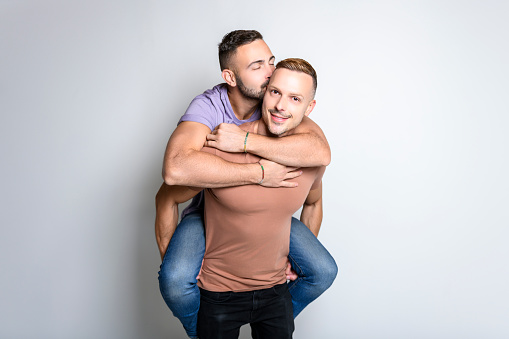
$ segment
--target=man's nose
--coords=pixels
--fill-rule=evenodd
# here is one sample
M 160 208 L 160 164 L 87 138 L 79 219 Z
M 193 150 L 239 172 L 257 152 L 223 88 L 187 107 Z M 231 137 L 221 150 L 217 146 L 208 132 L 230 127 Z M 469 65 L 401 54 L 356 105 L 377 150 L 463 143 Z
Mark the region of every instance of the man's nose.
M 286 106 L 285 101 L 282 95 L 281 97 L 280 95 L 279 99 L 276 104 L 275 107 L 278 111 L 284 112 L 286 110 Z
M 274 71 L 275 70 L 275 66 L 269 64 L 267 68 L 266 80 L 267 79 L 269 79 Z

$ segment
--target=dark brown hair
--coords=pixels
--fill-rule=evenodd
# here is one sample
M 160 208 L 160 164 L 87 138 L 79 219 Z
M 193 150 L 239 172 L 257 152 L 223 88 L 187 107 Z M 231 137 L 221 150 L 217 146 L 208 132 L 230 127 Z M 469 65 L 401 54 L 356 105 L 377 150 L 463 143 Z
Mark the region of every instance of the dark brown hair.
M 232 58 L 236 52 L 237 48 L 241 46 L 252 42 L 259 39 L 263 39 L 262 35 L 258 31 L 254 30 L 236 30 L 229 33 L 224 36 L 221 42 L 218 46 L 219 54 L 219 61 L 221 70 L 227 69 L 231 67 L 230 63 Z

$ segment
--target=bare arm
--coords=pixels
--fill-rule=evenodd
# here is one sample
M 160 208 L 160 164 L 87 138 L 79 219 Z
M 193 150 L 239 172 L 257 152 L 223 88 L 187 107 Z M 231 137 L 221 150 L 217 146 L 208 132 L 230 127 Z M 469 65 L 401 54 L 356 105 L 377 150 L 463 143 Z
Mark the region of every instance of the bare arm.
M 330 148 L 323 132 L 317 124 L 305 116 L 300 125 L 295 128 L 295 133 L 285 137 L 276 138 L 250 133 L 246 141 L 246 133 L 237 126 L 230 124 L 221 124 L 207 136 L 206 146 L 218 148 L 223 151 L 232 152 L 244 152 L 244 144 L 245 142 L 247 152 L 257 155 L 261 157 L 287 166 L 302 167 L 327 166 L 330 162 L 331 158 Z
M 310 191 L 303 206 L 301 214 L 300 219 L 312 232 L 317 237 L 321 226 L 323 214 L 322 199 L 322 183 L 320 183 L 319 187 Z
M 187 201 L 197 194 L 198 192 L 187 187 L 181 186 L 169 186 L 163 183 L 156 196 L 156 214 L 155 229 L 156 239 L 162 260 L 163 259 L 170 241 L 178 223 L 178 204 Z
M 261 178 L 260 164 L 241 164 L 228 162 L 214 155 L 200 151 L 205 143 L 206 137 L 211 131 L 207 126 L 200 123 L 186 121 L 179 124 L 169 140 L 165 154 L 163 170 L 163 177 L 166 184 L 171 185 L 180 185 L 209 188 L 226 187 L 249 184 L 257 184 Z M 299 176 L 299 172 L 292 172 L 296 169 L 273 163 L 264 164 L 265 172 L 264 186 L 275 187 L 296 187 L 295 183 L 286 180 Z

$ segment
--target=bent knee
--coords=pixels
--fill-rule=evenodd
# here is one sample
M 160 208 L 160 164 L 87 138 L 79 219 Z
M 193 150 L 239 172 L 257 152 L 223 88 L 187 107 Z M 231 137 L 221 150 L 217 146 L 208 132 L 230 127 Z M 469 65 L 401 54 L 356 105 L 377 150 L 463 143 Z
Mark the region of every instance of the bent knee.
M 331 256 L 331 261 L 330 263 L 325 270 L 325 272 L 324 274 L 326 278 L 324 279 L 327 280 L 329 282 L 329 286 L 332 285 L 333 282 L 337 276 L 338 272 L 338 267 L 334 259 Z
M 320 286 L 324 290 L 331 286 L 337 276 L 338 272 L 338 267 L 334 259 L 329 255 L 329 260 L 321 260 L 319 265 L 316 269 L 315 280 L 315 284 Z
M 165 271 L 161 270 L 159 273 L 159 284 L 160 290 L 164 297 L 172 299 L 182 297 L 180 296 L 186 295 L 189 290 L 193 288 L 196 284 L 196 277 L 188 271 L 170 270 Z

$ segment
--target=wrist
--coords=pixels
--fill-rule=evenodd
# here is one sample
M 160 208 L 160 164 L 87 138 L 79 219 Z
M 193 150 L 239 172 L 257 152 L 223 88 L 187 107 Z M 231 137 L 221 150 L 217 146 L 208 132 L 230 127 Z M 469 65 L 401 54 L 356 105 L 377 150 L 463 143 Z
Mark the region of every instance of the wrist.
M 260 137 L 261 136 L 255 133 L 249 133 L 249 136 L 247 140 L 246 150 L 246 154 L 247 153 L 258 155 L 257 152 L 259 148 Z
M 249 134 L 249 131 L 248 131 L 245 136 L 243 149 L 244 153 L 247 153 L 247 142 Z
M 255 185 L 259 183 L 261 178 L 261 168 L 259 163 L 257 162 L 258 163 L 253 163 L 248 165 L 249 167 L 249 184 L 255 184 Z
M 265 177 L 265 171 L 263 165 L 259 162 L 257 163 L 260 165 L 261 169 L 261 179 L 258 183 L 258 185 L 261 185 L 262 184 Z

